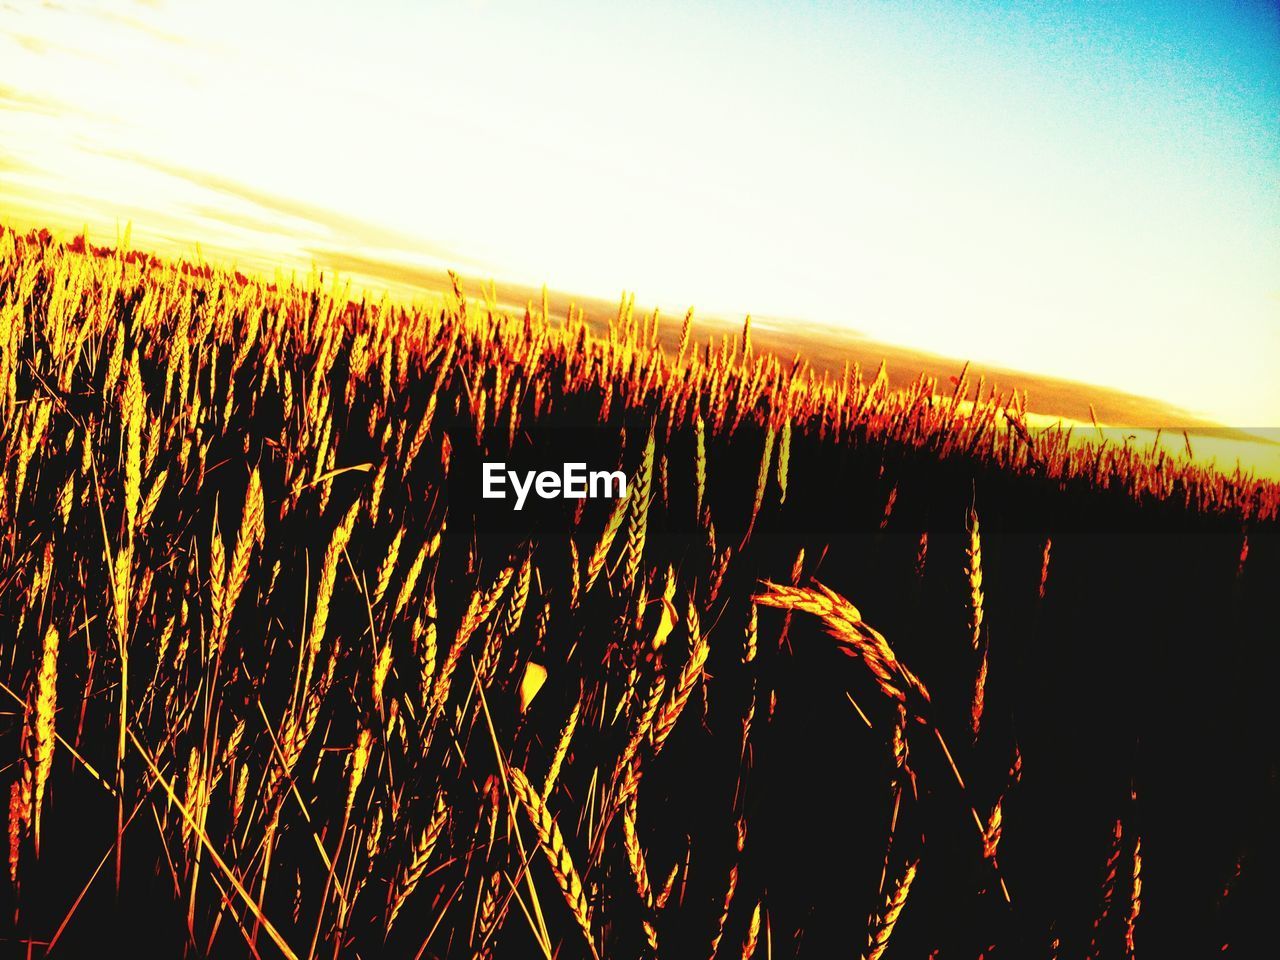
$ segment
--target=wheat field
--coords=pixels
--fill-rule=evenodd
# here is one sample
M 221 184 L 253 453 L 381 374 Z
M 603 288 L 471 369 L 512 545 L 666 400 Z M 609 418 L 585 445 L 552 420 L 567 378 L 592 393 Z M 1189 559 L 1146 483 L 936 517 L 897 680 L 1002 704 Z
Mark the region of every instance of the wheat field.
M 1009 957 L 1247 956 L 1269 931 L 1264 904 L 1276 881 L 1277 763 L 1267 676 L 1274 676 L 1278 485 L 1181 458 L 1029 427 L 1026 398 L 967 378 L 891 391 L 883 370 L 820 376 L 802 362 L 753 350 L 749 321 L 734 335 L 637 313 L 626 297 L 606 330 L 535 304 L 513 317 L 456 284 L 438 308 L 359 299 L 317 277 L 265 283 L 228 270 L 8 231 L 0 233 L 0 723 L 8 804 L 8 869 L 0 904 L 4 956 L 83 956 L 105 947 L 156 957 Z M 630 479 L 621 500 L 532 501 L 521 512 L 480 498 L 480 464 L 580 460 L 583 452 Z

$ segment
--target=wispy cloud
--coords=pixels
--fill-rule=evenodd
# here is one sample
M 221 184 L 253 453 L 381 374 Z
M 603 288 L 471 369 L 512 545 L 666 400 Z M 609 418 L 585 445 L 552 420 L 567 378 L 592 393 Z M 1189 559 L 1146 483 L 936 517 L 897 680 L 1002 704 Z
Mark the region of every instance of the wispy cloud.
M 331 242 L 341 242 L 351 249 L 396 250 L 468 268 L 481 268 L 482 264 L 444 246 L 423 241 L 420 237 L 389 228 L 312 203 L 271 193 L 213 172 L 187 168 L 136 154 L 103 151 L 109 155 L 137 164 L 212 192 L 244 201 L 263 212 L 280 215 L 307 225 Z M 245 216 L 227 215 L 215 207 L 199 207 L 204 216 L 223 217 L 230 223 L 253 229 L 270 228 L 270 221 L 259 219 L 255 227 Z
M 0 110 L 19 112 L 31 112 L 47 116 L 60 116 L 75 112 L 75 107 L 63 101 L 0 83 Z
M 92 6 L 85 12 L 107 22 L 119 25 L 146 35 L 165 44 L 177 47 L 187 47 L 194 45 L 194 40 L 190 37 L 161 28 L 143 18 L 108 8 Z M 157 9 L 162 5 L 157 4 L 139 4 L 153 9 Z

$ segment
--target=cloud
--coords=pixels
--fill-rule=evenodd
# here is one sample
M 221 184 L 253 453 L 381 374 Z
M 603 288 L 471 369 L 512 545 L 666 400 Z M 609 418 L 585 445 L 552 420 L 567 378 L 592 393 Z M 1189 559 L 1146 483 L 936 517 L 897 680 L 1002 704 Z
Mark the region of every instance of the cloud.
M 8 32 L 8 36 L 16 43 L 24 49 L 38 55 L 42 55 L 58 47 L 45 40 L 29 34 L 13 32 Z
M 141 19 L 118 11 L 93 7 L 89 7 L 86 12 L 101 19 L 144 34 L 172 46 L 193 46 L 193 39 L 163 30 Z M 159 4 L 146 4 L 154 9 L 158 8 Z
M 137 164 L 204 189 L 244 201 L 264 212 L 303 221 L 320 230 L 323 237 L 355 251 L 392 250 L 473 269 L 483 268 L 479 262 L 456 251 L 401 231 L 389 228 L 319 205 L 271 193 L 221 175 L 165 162 L 134 153 L 111 151 L 98 151 L 105 155 Z M 217 218 L 231 225 L 277 234 L 284 232 L 281 226 L 208 207 L 192 208 L 203 216 Z
M 30 172 L 36 168 L 23 161 L 13 154 L 0 150 L 0 175 L 6 174 L 23 173 Z
M 35 94 L 4 84 L 0 84 L 0 110 L 7 110 L 25 113 L 35 113 L 47 116 L 61 116 L 76 109 L 67 104 L 54 98 Z
M 449 283 L 446 269 L 401 263 L 373 256 L 366 256 L 346 251 L 309 247 L 303 251 L 316 261 L 338 271 L 354 274 L 400 287 L 437 292 L 448 289 Z

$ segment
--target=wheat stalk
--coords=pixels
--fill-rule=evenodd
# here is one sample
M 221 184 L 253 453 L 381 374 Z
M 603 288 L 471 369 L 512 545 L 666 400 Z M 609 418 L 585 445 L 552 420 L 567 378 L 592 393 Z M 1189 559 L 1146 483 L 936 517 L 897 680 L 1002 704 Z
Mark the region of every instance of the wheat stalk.
M 379 603 L 389 587 L 406 529 L 401 525 L 389 546 L 387 553 L 378 569 L 372 601 L 373 605 Z
M 225 640 L 230 618 L 248 577 L 248 572 L 253 546 L 265 544 L 265 525 L 263 492 L 259 473 L 256 468 L 251 475 L 243 507 L 242 517 L 230 568 L 226 575 L 225 596 L 222 601 L 223 610 L 219 613 L 216 645 L 220 651 Z M 215 536 L 217 550 L 221 554 L 222 546 L 220 536 Z
M 555 750 L 551 759 L 541 792 L 541 796 L 544 802 L 548 800 L 554 787 L 577 725 L 583 701 L 582 695 L 580 694 L 560 732 Z
M 897 659 L 884 637 L 864 622 L 860 612 L 848 600 L 816 581 L 814 588 L 793 587 L 762 581 L 763 591 L 752 598 L 755 603 L 787 610 L 799 610 L 813 614 L 821 619 L 828 633 L 847 654 L 861 658 L 875 678 L 882 692 L 891 699 L 904 703 L 910 693 L 928 704 L 930 698 L 927 690 L 909 669 Z
M 746 837 L 746 823 L 744 819 L 739 818 L 737 825 L 736 849 L 737 853 L 731 864 L 728 876 L 726 888 L 715 932 L 710 945 L 709 958 L 712 960 L 716 957 L 724 932 L 733 900 L 737 889 L 739 870 L 739 862 L 745 847 Z
M 590 591 L 604 565 L 608 554 L 624 519 L 628 514 L 630 502 L 635 495 L 634 485 L 628 492 L 627 496 L 618 500 L 610 514 L 601 536 L 587 562 L 585 583 L 580 591 L 584 594 Z
M 751 960 L 756 951 L 761 924 L 761 903 L 757 902 L 749 919 L 747 932 L 744 938 L 741 955 L 742 960 Z
M 574 918 L 582 932 L 593 957 L 598 958 L 591 929 L 589 909 L 585 893 L 558 824 L 540 795 L 536 792 L 521 769 L 513 767 L 508 770 L 509 783 L 534 825 L 541 846 L 551 866 L 553 874 Z
M 137 530 L 138 511 L 141 494 L 142 471 L 141 462 L 141 428 L 145 413 L 144 398 L 138 352 L 135 347 L 129 364 L 126 385 L 122 400 L 126 439 L 125 503 L 129 534 L 131 538 Z
M 979 650 L 983 617 L 983 580 L 981 542 L 978 513 L 970 506 L 967 517 L 967 529 L 969 540 L 966 550 L 966 573 L 970 594 L 970 618 L 969 625 L 973 650 Z
M 775 440 L 775 432 L 774 427 L 771 422 L 766 431 L 750 519 L 743 540 L 743 546 L 750 537 L 762 505 L 767 482 L 770 470 L 772 454 Z
M 48 780 L 52 767 L 55 739 L 56 692 L 58 665 L 59 633 L 53 626 L 49 626 L 45 634 L 37 680 L 35 704 L 35 734 L 32 755 L 32 764 L 34 771 L 33 811 L 32 815 L 35 849 L 38 857 L 40 847 L 42 806 Z
M 863 953 L 863 960 L 879 960 L 886 950 L 895 925 L 905 904 L 917 872 L 918 861 L 913 861 L 906 866 L 904 872 L 888 895 L 880 912 L 872 921 L 869 932 L 867 946 Z
M 654 951 L 658 950 L 657 929 L 653 922 L 654 902 L 646 864 L 636 828 L 636 807 L 634 794 L 622 808 L 622 822 L 624 849 L 637 892 L 645 912 L 641 922 L 650 947 Z
M 668 697 L 654 716 L 650 729 L 650 738 L 653 756 L 657 755 L 674 728 L 702 671 L 709 653 L 709 645 L 701 633 L 697 611 L 690 598 L 687 615 L 691 652 L 690 656 L 682 668 Z
M 1102 886 L 1102 894 L 1100 911 L 1093 923 L 1089 948 L 1086 956 L 1091 958 L 1097 955 L 1101 930 L 1111 911 L 1119 870 L 1123 832 L 1123 821 L 1117 817 L 1114 825 L 1112 840 L 1105 865 Z
M 787 496 L 787 486 L 789 471 L 792 425 L 789 416 L 784 419 L 780 438 L 777 462 L 776 477 L 780 491 L 779 498 L 779 504 L 785 504 Z
M 1046 537 L 1043 547 L 1041 566 L 1038 588 L 1038 596 L 1042 601 L 1046 592 L 1050 569 L 1050 563 L 1052 543 L 1052 538 Z
M 975 676 L 970 712 L 970 722 L 972 738 L 975 744 L 979 736 L 985 704 L 985 692 L 988 670 L 989 639 L 982 643 L 978 667 Z
M 397 873 L 391 888 L 385 930 L 389 933 L 405 902 L 414 891 L 423 876 L 446 822 L 448 810 L 443 793 L 438 793 L 431 819 L 414 842 L 409 859 Z
M 335 586 L 340 558 L 350 538 L 360 502 L 355 501 L 334 530 L 323 560 L 317 591 L 315 608 L 308 637 L 305 673 L 302 685 L 303 690 L 309 687 L 315 662 L 320 652 L 327 625 L 331 600 Z
M 514 574 L 514 568 L 508 565 L 496 577 L 487 592 L 481 593 L 478 588 L 473 591 L 469 604 L 453 641 L 441 666 L 434 688 L 431 715 L 436 716 L 443 708 L 450 690 L 452 677 L 467 642 L 477 628 L 488 620 Z
M 1135 939 L 1136 925 L 1141 909 L 1142 873 L 1141 837 L 1136 837 L 1134 845 L 1132 868 L 1132 883 L 1129 909 L 1125 921 L 1125 931 L 1124 936 L 1126 953 L 1126 957 L 1132 960 L 1135 954 Z
M 695 510 L 698 517 L 702 515 L 704 505 L 707 473 L 705 433 L 705 425 L 702 417 L 699 413 L 695 419 Z
M 642 456 L 641 464 L 630 499 L 623 568 L 623 586 L 625 590 L 636 584 L 646 540 L 648 512 L 652 495 L 652 484 L 655 443 L 654 431 L 651 427 Z

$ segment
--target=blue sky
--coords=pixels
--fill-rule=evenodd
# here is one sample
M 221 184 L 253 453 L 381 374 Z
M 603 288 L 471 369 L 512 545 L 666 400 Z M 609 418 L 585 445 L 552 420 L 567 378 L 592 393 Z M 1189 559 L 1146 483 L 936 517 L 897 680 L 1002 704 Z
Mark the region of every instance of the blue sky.
M 459 269 L 608 297 L 627 289 L 675 314 L 686 307 L 835 323 L 926 350 L 1128 389 L 1240 427 L 1280 425 L 1280 387 L 1272 373 L 1280 351 L 1280 16 L 1273 5 L 1240 3 L 495 3 L 189 3 L 25 4 L 0 5 L 0 217 L 109 232 L 128 219 L 139 242 L 230 251 L 247 262 L 318 261 L 348 253 Z

